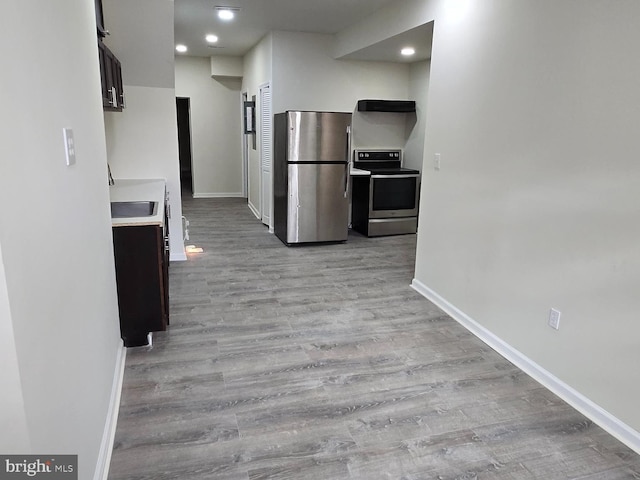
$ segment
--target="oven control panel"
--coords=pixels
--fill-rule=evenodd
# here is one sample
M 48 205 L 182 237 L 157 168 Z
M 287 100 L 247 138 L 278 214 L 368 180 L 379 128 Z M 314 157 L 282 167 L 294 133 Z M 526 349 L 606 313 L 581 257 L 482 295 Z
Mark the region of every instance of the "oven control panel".
M 355 160 L 365 162 L 378 161 L 382 162 L 395 161 L 402 162 L 402 150 L 355 150 Z

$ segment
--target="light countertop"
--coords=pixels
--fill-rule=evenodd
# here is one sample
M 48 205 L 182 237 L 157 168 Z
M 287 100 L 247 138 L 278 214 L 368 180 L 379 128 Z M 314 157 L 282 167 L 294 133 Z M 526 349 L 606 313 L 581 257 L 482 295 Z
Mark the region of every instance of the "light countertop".
M 353 176 L 371 176 L 371 172 L 367 170 L 364 170 L 356 168 L 352 166 L 350 168 L 350 175 Z
M 164 179 L 114 179 L 114 185 L 109 187 L 111 202 L 146 201 L 151 201 L 158 202 L 158 207 L 156 212 L 153 216 L 121 218 L 112 218 L 112 226 L 131 226 L 154 225 L 162 225 L 164 221 L 165 185 L 166 183 Z

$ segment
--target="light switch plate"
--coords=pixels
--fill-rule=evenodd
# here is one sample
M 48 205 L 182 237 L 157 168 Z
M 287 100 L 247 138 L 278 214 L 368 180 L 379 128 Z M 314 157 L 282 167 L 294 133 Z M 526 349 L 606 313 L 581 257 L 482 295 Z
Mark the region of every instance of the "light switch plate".
M 68 167 L 76 163 L 75 146 L 73 132 L 72 128 L 63 128 L 63 134 L 65 143 L 65 147 L 66 163 Z

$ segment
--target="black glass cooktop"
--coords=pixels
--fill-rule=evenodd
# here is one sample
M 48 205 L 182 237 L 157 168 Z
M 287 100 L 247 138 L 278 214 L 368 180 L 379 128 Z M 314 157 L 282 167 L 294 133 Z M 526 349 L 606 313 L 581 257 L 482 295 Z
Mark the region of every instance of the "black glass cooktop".
M 358 168 L 369 171 L 373 174 L 386 175 L 398 175 L 417 174 L 421 173 L 417 170 L 399 167 L 386 168 L 364 167 L 357 166 L 356 168 Z

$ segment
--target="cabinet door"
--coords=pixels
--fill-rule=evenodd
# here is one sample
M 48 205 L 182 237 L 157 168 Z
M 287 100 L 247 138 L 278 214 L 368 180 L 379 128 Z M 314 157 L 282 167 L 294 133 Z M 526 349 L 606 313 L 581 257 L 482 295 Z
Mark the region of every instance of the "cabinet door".
M 121 64 L 115 55 L 113 56 L 112 71 L 112 83 L 115 90 L 115 102 L 117 102 L 117 107 L 120 112 L 124 106 L 124 95 Z
M 98 38 L 102 38 L 106 36 L 108 32 L 106 30 L 104 24 L 104 17 L 103 13 L 102 0 L 95 0 L 95 8 L 96 18 L 97 32 Z
M 99 48 L 103 106 L 104 110 L 121 111 L 124 97 L 121 67 L 119 60 L 101 40 L 98 43 Z
M 107 47 L 106 52 L 107 52 L 106 69 L 107 84 L 109 104 L 108 108 L 112 110 L 118 110 L 118 105 L 116 88 L 115 75 L 117 74 L 116 69 L 116 62 L 117 60 L 111 51 Z
M 109 60 L 106 46 L 100 40 L 98 43 L 99 57 L 101 80 L 101 91 L 103 108 L 107 109 L 107 108 L 111 107 L 110 96 L 110 88 L 109 69 L 108 64 Z
M 166 330 L 167 320 L 165 313 L 164 272 L 163 268 L 164 242 L 161 226 L 122 226 L 113 228 L 114 249 L 121 334 L 126 347 L 146 345 L 148 332 Z
M 170 258 L 169 235 L 169 226 L 167 212 L 167 206 L 165 203 L 165 210 L 163 234 L 163 251 L 162 274 L 163 286 L 162 284 L 163 294 L 163 313 L 166 325 L 169 325 L 169 266 Z

